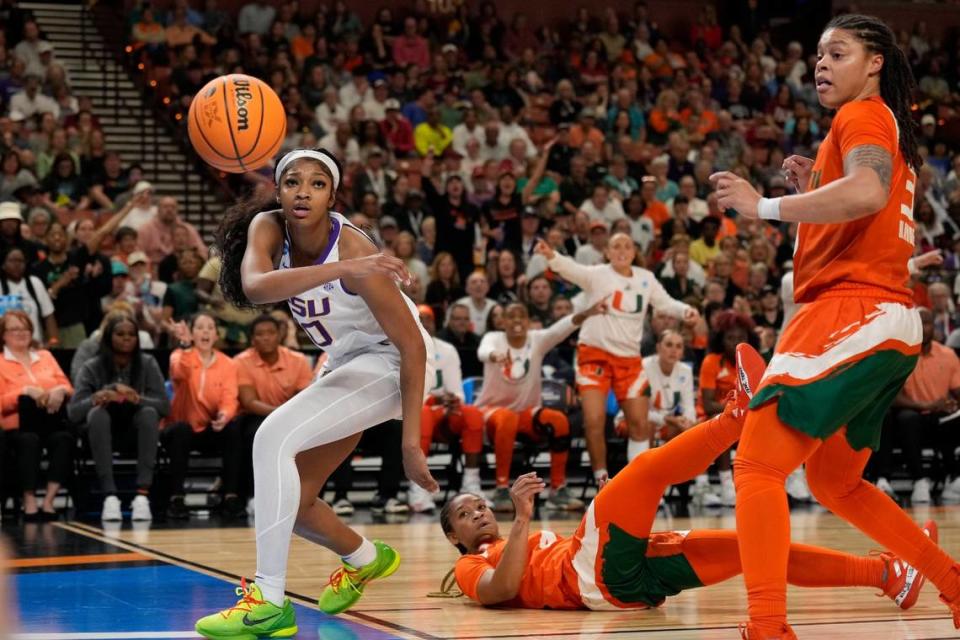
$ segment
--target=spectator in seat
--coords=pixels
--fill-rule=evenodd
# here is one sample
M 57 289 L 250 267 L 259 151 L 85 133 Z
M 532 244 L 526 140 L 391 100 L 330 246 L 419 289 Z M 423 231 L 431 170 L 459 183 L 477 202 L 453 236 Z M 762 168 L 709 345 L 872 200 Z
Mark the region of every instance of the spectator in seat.
M 948 336 L 960 326 L 951 298 L 951 291 L 949 286 L 942 282 L 935 282 L 928 285 L 927 293 L 930 300 L 931 309 L 934 319 L 934 339 L 941 344 L 945 343 Z
M 86 309 L 91 299 L 95 300 L 99 297 L 92 280 L 85 272 L 80 262 L 81 258 L 74 252 L 69 252 L 67 235 L 65 229 L 59 222 L 54 222 L 45 238 L 47 249 L 46 258 L 32 266 L 31 271 L 42 282 L 48 293 L 54 306 L 54 317 L 58 326 L 58 334 L 61 348 L 76 349 L 86 337 Z
M 477 352 L 480 342 L 480 338 L 471 328 L 471 314 L 468 305 L 458 302 L 449 307 L 446 328 L 438 332 L 437 337 L 452 345 L 456 348 L 460 359 L 463 378 L 482 376 L 483 368 L 477 356 Z M 483 331 L 485 326 L 485 319 L 483 324 L 478 326 L 478 330 Z
M 427 111 L 427 119 L 416 127 L 414 131 L 414 141 L 415 147 L 420 156 L 431 155 L 435 157 L 441 156 L 452 143 L 452 131 L 440 121 L 440 111 L 436 106 Z
M 92 183 L 89 192 L 92 204 L 103 210 L 111 210 L 116 208 L 116 198 L 130 188 L 128 172 L 123 168 L 121 159 L 118 153 L 113 151 L 107 151 L 104 157 L 102 170 L 94 174 L 91 179 Z
M 138 230 L 148 222 L 156 217 L 158 208 L 154 201 L 154 189 L 152 184 L 145 180 L 140 180 L 134 184 L 131 192 L 133 205 L 125 220 L 125 225 Z
M 574 123 L 577 119 L 583 108 L 582 104 L 576 97 L 573 85 L 571 81 L 567 79 L 562 79 L 557 83 L 556 90 L 556 96 L 549 109 L 549 115 L 551 124 L 558 126 L 563 123 Z
M 218 337 L 215 319 L 210 314 L 200 313 L 191 317 L 189 326 L 183 322 L 177 323 L 175 333 L 179 347 L 171 354 L 169 376 L 174 388 L 174 396 L 168 420 L 161 433 L 161 439 L 170 455 L 171 491 L 173 496 L 167 509 L 167 517 L 176 520 L 189 519 L 189 513 L 184 503 L 184 487 L 190 450 L 214 451 L 223 457 L 223 494 L 228 497 L 237 497 L 243 462 L 243 449 L 240 425 L 233 421 L 238 409 L 237 367 L 234 361 L 213 347 Z
M 708 263 L 716 257 L 720 252 L 720 245 L 718 241 L 718 234 L 720 229 L 721 223 L 720 219 L 716 216 L 712 215 L 707 215 L 701 223 L 701 237 L 693 241 L 690 246 L 690 257 L 702 267 L 707 267 Z
M 113 261 L 120 262 L 124 264 L 128 264 L 128 256 L 133 252 L 138 250 L 138 232 L 130 227 L 122 226 L 117 229 L 114 235 L 114 253 L 112 257 Z
M 73 393 L 73 387 L 49 351 L 38 349 L 33 339 L 34 329 L 30 317 L 22 311 L 8 309 L 0 318 L 4 351 L 0 359 L 0 427 L 5 432 L 3 436 L 17 451 L 19 481 L 23 491 L 24 520 L 28 522 L 49 521 L 57 518 L 53 503 L 61 485 L 70 478 L 74 439 L 66 419 L 65 402 Z M 42 506 L 38 506 L 35 492 L 39 482 L 41 455 L 44 448 L 48 454 L 49 464 L 46 491 Z
M 51 173 L 55 166 L 57 157 L 63 154 L 68 154 L 72 159 L 77 167 L 81 167 L 80 158 L 70 146 L 66 130 L 58 127 L 51 132 L 49 136 L 46 148 L 37 155 L 35 167 L 37 177 L 42 181 Z
M 237 29 L 239 34 L 247 34 L 254 33 L 262 36 L 268 33 L 276 15 L 276 10 L 270 3 L 262 1 L 253 1 L 243 5 L 239 12 L 238 17 Z
M 71 420 L 81 424 L 90 446 L 101 491 L 105 495 L 100 518 L 105 521 L 121 521 L 121 506 L 113 473 L 113 452 L 135 450 L 137 458 L 137 492 L 131 504 L 132 520 L 147 521 L 153 519 L 148 496 L 153 481 L 160 421 L 170 410 L 161 370 L 153 356 L 141 352 L 138 326 L 128 314 L 115 313 L 104 323 L 97 355 L 84 363 L 76 380 L 77 391 L 67 407 Z
M 446 317 L 448 307 L 457 300 L 464 296 L 465 292 L 461 284 L 457 266 L 452 255 L 447 252 L 441 252 L 436 255 L 429 269 L 429 283 L 426 289 L 425 302 L 433 309 L 435 316 Z
M 12 149 L 5 152 L 2 157 L 2 166 L 0 166 L 0 200 L 12 200 L 16 193 L 25 188 L 37 185 L 37 181 L 33 173 L 28 169 L 22 166 L 20 154 L 17 150 Z
M 395 179 L 384 167 L 385 159 L 383 150 L 378 147 L 373 147 L 367 155 L 367 159 L 364 168 L 354 177 L 353 194 L 354 203 L 359 207 L 366 193 L 371 193 L 377 198 L 378 202 L 385 202 L 392 192 Z
M 74 353 L 70 366 L 70 380 L 77 380 L 84 363 L 98 355 L 100 347 L 100 341 L 103 329 L 111 318 L 120 315 L 135 319 L 135 312 L 133 306 L 125 301 L 119 301 L 109 307 L 100 324 L 80 345 Z M 138 332 L 140 347 L 146 350 L 151 350 L 155 347 L 152 336 L 141 328 Z
M 657 337 L 656 354 L 643 358 L 643 369 L 646 382 L 642 392 L 650 398 L 648 419 L 660 440 L 665 442 L 670 440 L 696 424 L 697 420 L 693 369 L 687 364 L 680 361 L 684 354 L 684 339 L 680 333 L 668 328 Z
M 38 277 L 27 274 L 25 256 L 21 249 L 13 247 L 6 252 L 0 271 L 0 295 L 7 298 L 6 307 L 21 310 L 29 317 L 34 341 L 39 344 L 44 343 L 51 347 L 59 346 L 59 333 L 54 313 L 55 309 L 44 284 Z M 41 332 L 41 320 L 43 329 Z
M 190 238 L 189 247 L 205 260 L 208 256 L 208 249 L 196 228 L 191 224 L 182 220 L 178 212 L 178 200 L 171 196 L 165 196 L 158 199 L 156 216 L 142 225 L 138 230 L 139 235 L 138 244 L 152 264 L 158 264 L 166 257 L 176 250 L 174 235 L 176 229 L 181 226 L 186 230 Z
M 39 260 L 42 247 L 39 243 L 24 237 L 22 232 L 23 218 L 20 205 L 16 202 L 0 202 L 0 264 L 8 251 L 13 248 L 19 248 L 30 265 Z
M 194 43 L 197 39 L 204 45 L 211 46 L 217 44 L 217 39 L 196 26 L 188 22 L 188 18 L 187 9 L 181 6 L 174 9 L 172 21 L 166 28 L 165 34 L 167 46 L 172 49 Z
M 395 38 L 392 45 L 392 52 L 394 64 L 402 68 L 412 64 L 423 70 L 430 68 L 430 59 L 429 46 L 427 40 L 417 32 L 417 20 L 413 17 L 407 17 L 403 24 L 403 33 Z
M 19 113 L 26 119 L 32 118 L 39 113 L 52 113 L 59 121 L 60 111 L 58 104 L 50 97 L 40 92 L 43 77 L 36 72 L 28 72 L 25 77 L 25 84 L 23 90 L 13 95 L 10 100 L 10 111 Z
M 701 287 L 690 277 L 690 255 L 685 251 L 675 251 L 670 261 L 673 275 L 660 278 L 666 292 L 674 299 L 685 301 L 691 304 L 696 304 L 702 296 Z
M 538 275 L 528 281 L 526 288 L 527 311 L 529 316 L 533 322 L 538 322 L 541 327 L 547 327 L 551 324 L 553 320 L 551 303 L 554 295 L 553 289 L 549 279 L 543 275 Z
M 60 153 L 55 157 L 52 169 L 43 181 L 40 186 L 46 195 L 45 204 L 53 208 L 60 219 L 68 219 L 78 212 L 89 209 L 91 201 L 87 194 L 88 188 L 85 178 L 79 174 L 77 164 L 71 155 L 67 153 Z
M 42 76 L 43 69 L 40 57 L 40 50 L 44 44 L 49 44 L 49 42 L 41 38 L 39 27 L 36 21 L 32 19 L 27 19 L 23 25 L 23 39 L 16 43 L 13 49 L 14 55 L 25 63 L 27 72 L 36 74 Z M 8 46 L 13 42 L 7 41 Z
M 131 33 L 132 44 L 136 48 L 144 48 L 152 55 L 158 54 L 163 48 L 166 43 L 166 31 L 163 25 L 156 21 L 153 9 L 149 6 L 144 6 L 139 21 L 133 25 Z
M 178 256 L 178 275 L 176 281 L 169 285 L 163 299 L 163 321 L 165 325 L 170 321 L 180 322 L 195 314 L 199 309 L 199 301 L 196 291 L 196 283 L 199 272 L 203 265 L 203 260 L 195 250 L 188 249 L 181 252 Z
M 226 496 L 224 504 L 224 515 L 229 518 L 243 516 L 252 506 L 252 447 L 255 434 L 263 420 L 278 407 L 309 385 L 313 378 L 309 364 L 303 355 L 280 345 L 281 323 L 272 316 L 264 314 L 254 319 L 250 326 L 251 346 L 233 358 L 236 365 L 240 413 L 236 420 L 237 436 L 241 438 L 242 450 L 242 461 L 236 495 Z
M 610 192 L 608 188 L 605 184 L 595 184 L 592 189 L 590 198 L 583 201 L 580 205 L 579 210 L 586 212 L 592 222 L 599 221 L 607 225 L 611 224 L 617 220 L 625 217 L 624 211 L 620 200 L 610 197 Z
M 913 504 L 926 504 L 931 502 L 932 479 L 923 471 L 921 453 L 924 443 L 932 441 L 941 457 L 948 480 L 941 497 L 943 502 L 960 502 L 960 469 L 955 452 L 960 443 L 960 421 L 955 417 L 941 422 L 941 418 L 951 415 L 957 411 L 960 397 L 960 361 L 954 351 L 936 340 L 934 315 L 929 309 L 920 308 L 920 316 L 923 330 L 920 357 L 914 370 L 893 402 L 892 418 L 884 426 L 877 463 L 877 487 L 891 495 L 895 495 L 888 480 L 891 469 L 892 449 L 900 445 L 913 486 L 911 498 Z

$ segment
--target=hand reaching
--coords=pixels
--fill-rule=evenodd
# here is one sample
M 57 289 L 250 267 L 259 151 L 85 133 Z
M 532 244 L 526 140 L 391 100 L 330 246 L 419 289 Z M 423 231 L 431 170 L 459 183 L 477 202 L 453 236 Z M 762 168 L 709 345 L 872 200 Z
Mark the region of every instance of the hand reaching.
M 425 456 L 419 446 L 403 447 L 403 466 L 406 477 L 412 482 L 418 485 L 430 493 L 433 493 L 439 490 L 439 486 L 436 480 L 431 475 Z
M 797 155 L 791 155 L 783 161 L 782 168 L 784 172 L 787 182 L 795 188 L 797 192 L 802 193 L 808 185 L 814 161 L 811 159 Z
M 530 472 L 519 477 L 510 489 L 510 496 L 514 504 L 516 518 L 529 520 L 532 516 L 535 496 L 543 491 L 545 487 L 544 481 L 537 476 L 536 472 Z

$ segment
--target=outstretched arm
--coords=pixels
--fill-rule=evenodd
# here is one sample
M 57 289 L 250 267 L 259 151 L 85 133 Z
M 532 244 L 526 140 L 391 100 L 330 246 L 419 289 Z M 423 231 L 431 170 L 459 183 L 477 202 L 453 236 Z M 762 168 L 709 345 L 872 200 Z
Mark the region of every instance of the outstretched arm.
M 272 212 L 257 214 L 250 225 L 246 249 L 241 266 L 244 293 L 251 302 L 258 305 L 280 302 L 326 283 L 348 276 L 359 279 L 379 275 L 404 281 L 410 277 L 402 260 L 381 254 L 373 254 L 360 258 L 317 265 L 280 270 L 274 269 L 274 257 L 282 244 L 282 232 Z

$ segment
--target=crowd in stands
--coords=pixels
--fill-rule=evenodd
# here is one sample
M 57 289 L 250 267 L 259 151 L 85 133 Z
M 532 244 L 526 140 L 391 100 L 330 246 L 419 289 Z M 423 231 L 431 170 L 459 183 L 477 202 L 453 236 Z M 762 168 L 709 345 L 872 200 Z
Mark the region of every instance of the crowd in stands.
M 143 2 L 128 14 L 130 54 L 164 90 L 173 127 L 201 86 L 217 75 L 236 72 L 260 76 L 282 97 L 288 126 L 282 150 L 320 145 L 334 152 L 347 167 L 336 207 L 387 251 L 403 259 L 414 277 L 404 291 L 428 311 L 437 337 L 454 347 L 464 380 L 484 375 L 480 346 L 486 334 L 503 330 L 507 307 L 523 304 L 534 332 L 584 310 L 583 295 L 549 268 L 537 242 L 583 265 L 603 264 L 609 238 L 624 233 L 635 243 L 638 265 L 652 271 L 670 296 L 700 310 L 700 321 L 689 325 L 666 313 L 652 312 L 641 345 L 646 367 L 667 378 L 687 366 L 690 389 L 651 408 L 651 420 L 676 430 L 719 411 L 734 376 L 728 343 L 751 339 L 768 355 L 794 309 L 791 273 L 796 227 L 746 219 L 719 208 L 707 176 L 724 169 L 750 180 L 767 197 L 789 193 L 780 166 L 791 153 L 812 157 L 830 129 L 832 114 L 818 106 L 813 80 L 817 52 L 772 30 L 765 3 L 741 2 L 734 24 L 722 27 L 712 3 L 705 3 L 684 33 L 662 30 L 639 1 L 625 14 L 604 7 L 578 8 L 562 23 L 534 25 L 526 14 L 501 15 L 495 2 L 451 3 L 452 13 L 430 13 L 420 4 L 400 13 L 384 7 L 365 22 L 340 0 L 307 15 L 296 1 L 247 3 L 235 14 L 217 8 L 215 0 Z M 0 240 L 2 303 L 7 311 L 0 377 L 20 366 L 33 381 L 2 397 L 5 440 L 29 452 L 19 458 L 25 513 L 42 518 L 53 506 L 31 500 L 40 448 L 51 458 L 47 481 L 61 484 L 74 451 L 57 443 L 77 425 L 88 442 L 103 494 L 116 494 L 109 463 L 119 423 L 138 452 L 137 491 L 146 496 L 153 478 L 159 428 L 175 485 L 169 515 L 183 517 L 182 487 L 189 451 L 214 449 L 223 457 L 224 506 L 239 515 L 249 493 L 249 447 L 259 419 L 309 382 L 309 367 L 295 351 L 310 345 L 282 307 L 263 315 L 227 304 L 217 286 L 220 261 L 178 209 L 177 194 L 158 194 L 137 165 L 125 165 L 105 140 L 89 99 L 71 94 L 68 74 L 28 14 L 3 1 L 4 42 L 0 44 Z M 945 452 L 955 445 L 937 418 L 955 412 L 960 376 L 943 376 L 942 368 L 960 369 L 954 350 L 960 348 L 960 278 L 960 141 L 944 134 L 960 106 L 960 41 L 955 33 L 934 37 L 922 21 L 897 32 L 919 83 L 915 109 L 925 163 L 917 177 L 914 209 L 917 263 L 912 283 L 918 305 L 929 308 L 930 333 L 918 371 L 895 403 L 886 440 L 904 450 L 916 501 L 930 500 L 931 472 L 921 465 L 919 450 L 929 440 Z M 543 360 L 545 377 L 574 385 L 574 337 L 563 338 Z M 237 193 L 273 194 L 272 166 L 234 179 Z M 78 350 L 68 378 L 41 346 Z M 151 348 L 170 349 L 171 403 Z M 960 467 L 944 452 L 948 495 L 960 500 Z M 896 471 L 886 452 L 872 470 L 882 487 Z M 32 438 L 17 430 L 19 414 L 42 426 Z M 121 505 L 105 502 L 103 510 L 113 517 Z M 382 502 L 398 494 L 390 479 Z M 243 351 L 232 360 L 221 349 Z

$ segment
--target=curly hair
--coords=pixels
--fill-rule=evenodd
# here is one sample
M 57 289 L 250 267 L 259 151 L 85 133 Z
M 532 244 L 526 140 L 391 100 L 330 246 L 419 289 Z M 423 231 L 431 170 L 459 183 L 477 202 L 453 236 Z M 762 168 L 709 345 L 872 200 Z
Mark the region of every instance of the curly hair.
M 712 331 L 709 338 L 708 353 L 724 353 L 724 337 L 727 332 L 738 327 L 744 330 L 747 336 L 747 343 L 759 350 L 759 338 L 755 330 L 756 326 L 751 318 L 731 310 L 721 312 L 716 321 L 716 330 Z

